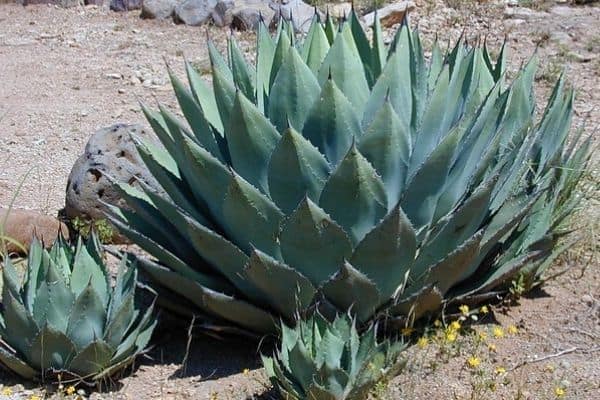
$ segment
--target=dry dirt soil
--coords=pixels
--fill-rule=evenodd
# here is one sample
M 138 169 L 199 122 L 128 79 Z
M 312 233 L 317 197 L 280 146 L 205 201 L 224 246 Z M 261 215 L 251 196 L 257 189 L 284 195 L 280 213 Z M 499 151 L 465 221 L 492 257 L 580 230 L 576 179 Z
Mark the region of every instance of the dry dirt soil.
M 87 7 L 64 9 L 44 5 L 24 7 L 0 3 L 0 206 L 7 206 L 17 192 L 15 205 L 54 214 L 64 205 L 64 191 L 70 168 L 94 130 L 119 122 L 144 123 L 137 101 L 160 102 L 176 111 L 174 98 L 167 81 L 165 59 L 181 75 L 183 56 L 207 68 L 206 31 L 222 46 L 229 30 L 180 26 L 169 22 L 141 20 L 138 12 L 114 13 L 103 8 Z M 598 231 L 599 225 L 598 158 L 597 154 L 584 184 L 587 195 L 584 209 L 574 221 L 582 240 L 562 257 L 552 272 L 568 271 L 509 307 L 499 304 L 475 326 L 463 331 L 455 343 L 433 343 L 436 332 L 428 332 L 430 341 L 423 349 L 414 344 L 406 353 L 409 360 L 407 371 L 379 388 L 372 396 L 379 399 L 549 399 L 600 400 L 600 276 L 598 268 Z M 472 41 L 485 36 L 495 50 L 506 36 L 513 71 L 537 49 L 541 60 L 536 90 L 541 108 L 553 82 L 563 68 L 577 91 L 575 126 L 587 119 L 586 134 L 596 135 L 600 117 L 600 5 L 571 6 L 550 1 L 522 0 L 535 12 L 523 19 L 505 18 L 505 2 L 457 0 L 417 0 L 412 23 L 418 23 L 428 45 L 437 34 L 440 40 L 456 39 L 463 30 Z M 155 349 L 138 361 L 134 373 L 91 397 L 111 399 L 221 399 L 272 398 L 258 360 L 256 344 L 238 339 L 223 341 L 193 331 L 187 356 L 187 326 L 168 320 L 155 335 Z M 11 388 L 14 398 L 28 398 L 32 395 L 62 397 L 43 388 L 26 384 L 9 375 L 0 373 L 1 389 Z M 253 45 L 252 35 L 234 32 L 249 50 Z M 479 367 L 471 369 L 465 361 L 472 356 L 481 360 Z M 504 337 L 494 337 L 494 328 L 503 328 Z M 477 339 L 479 332 L 488 333 L 485 341 Z M 510 335 L 508 331 L 511 325 L 518 329 Z

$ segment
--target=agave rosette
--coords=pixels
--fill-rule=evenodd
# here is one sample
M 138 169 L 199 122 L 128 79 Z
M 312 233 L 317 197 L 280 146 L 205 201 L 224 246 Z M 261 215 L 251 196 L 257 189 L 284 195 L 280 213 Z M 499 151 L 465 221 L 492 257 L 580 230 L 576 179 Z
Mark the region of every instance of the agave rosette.
M 373 324 L 359 334 L 354 320 L 347 315 L 338 316 L 331 323 L 317 313 L 307 320 L 299 320 L 295 327 L 281 326 L 281 344 L 272 357 L 261 356 L 267 376 L 285 400 L 361 400 L 366 398 L 375 385 L 383 379 L 390 378 L 398 373 L 405 363 L 399 360 L 400 353 L 406 348 L 406 344 L 400 341 L 393 342 L 388 339 L 379 341 L 376 336 L 376 328 Z
M 113 208 L 111 219 L 121 231 L 155 258 L 140 260 L 141 266 L 165 292 L 182 297 L 208 318 L 254 333 L 275 332 L 278 318 L 294 319 L 295 311 L 317 306 L 324 312 L 351 310 L 360 323 L 385 315 L 392 318 L 416 317 L 439 308 L 444 301 L 466 301 L 492 295 L 522 270 L 536 276 L 555 253 L 560 223 L 578 202 L 572 191 L 587 157 L 587 145 L 564 148 L 572 113 L 572 94 L 561 77 L 538 124 L 532 91 L 536 62 L 533 58 L 508 85 L 505 79 L 505 49 L 494 63 L 485 45 L 471 48 L 462 39 L 445 55 L 435 43 L 429 61 L 425 59 L 418 33 L 403 23 L 389 46 L 384 45 L 378 20 L 370 43 L 354 12 L 337 29 L 329 18 L 322 25 L 316 16 L 305 40 L 296 40 L 288 23 L 282 23 L 273 39 L 262 24 L 258 32 L 256 66 L 248 65 L 233 38 L 228 43 L 228 61 L 209 43 L 212 71 L 212 91 L 191 64 L 187 63 L 188 88 L 171 72 L 172 83 L 187 124 L 181 122 L 165 109 L 144 111 L 163 147 L 136 138 L 140 155 L 167 195 L 118 185 L 131 210 Z M 176 301 L 170 304 L 183 311 L 183 303 Z
M 17 269 L 8 258 L 4 260 L 3 271 L 2 306 L 0 313 L 0 363 L 15 373 L 27 379 L 51 381 L 61 375 L 63 380 L 74 379 L 91 382 L 110 376 L 131 363 L 135 357 L 145 350 L 156 323 L 152 315 L 152 307 L 142 311 L 134 303 L 137 273 L 135 268 L 126 266 L 128 260 L 123 257 L 115 285 L 112 289 L 102 257 L 98 240 L 93 236 L 85 244 L 80 240 L 74 250 L 60 237 L 47 252 L 38 240 L 34 240 L 29 249 L 26 271 L 22 280 Z

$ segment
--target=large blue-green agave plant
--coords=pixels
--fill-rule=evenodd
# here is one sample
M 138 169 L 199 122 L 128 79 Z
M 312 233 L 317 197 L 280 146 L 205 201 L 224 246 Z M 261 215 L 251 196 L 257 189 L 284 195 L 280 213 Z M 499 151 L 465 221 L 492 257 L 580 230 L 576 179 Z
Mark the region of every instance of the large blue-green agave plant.
M 383 43 L 381 26 L 376 20 L 371 42 L 354 12 L 337 27 L 329 17 L 322 25 L 316 16 L 306 37 L 299 41 L 285 22 L 271 38 L 263 24 L 258 31 L 256 64 L 248 64 L 233 38 L 229 41 L 227 62 L 209 42 L 212 71 L 212 90 L 190 63 L 186 64 L 189 88 L 171 73 L 173 87 L 187 125 L 162 108 L 157 112 L 144 107 L 145 114 L 164 147 L 136 138 L 141 157 L 166 194 L 118 185 L 131 210 L 113 208 L 111 219 L 122 232 L 156 259 L 141 259 L 141 265 L 163 292 L 180 297 L 170 305 L 182 311 L 190 306 L 216 326 L 227 326 L 257 334 L 276 331 L 279 317 L 292 320 L 296 311 L 317 308 L 324 313 L 351 311 L 360 323 L 382 317 L 401 320 L 439 309 L 444 302 L 482 300 L 503 291 L 512 278 L 522 273 L 536 280 L 563 248 L 557 246 L 562 223 L 578 203 L 574 188 L 588 159 L 589 140 L 578 146 L 579 135 L 567 146 L 574 97 L 561 76 L 540 119 L 536 115 L 532 88 L 537 61 L 534 56 L 509 83 L 505 77 L 506 49 L 493 61 L 485 45 L 470 48 L 463 39 L 445 54 L 435 43 L 427 60 L 418 33 L 403 23 L 388 46 Z

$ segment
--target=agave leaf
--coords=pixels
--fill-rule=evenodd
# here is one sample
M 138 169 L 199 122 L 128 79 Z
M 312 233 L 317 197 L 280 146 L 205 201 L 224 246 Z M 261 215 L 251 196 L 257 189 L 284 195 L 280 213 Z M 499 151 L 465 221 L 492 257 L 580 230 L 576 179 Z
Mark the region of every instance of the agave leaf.
M 360 55 L 352 36 L 349 25 L 344 25 L 341 33 L 337 35 L 332 45 L 323 61 L 318 73 L 319 81 L 323 87 L 329 79 L 334 81 L 336 85 L 351 103 L 355 112 L 361 116 L 369 95 L 369 87 L 363 66 L 360 60 Z
M 324 187 L 319 202 L 321 207 L 333 217 L 346 231 L 354 244 L 360 242 L 367 232 L 387 214 L 387 200 L 383 183 L 372 166 L 360 153 L 354 144 L 337 168 L 331 175 Z M 344 203 L 339 201 L 345 199 Z
M 316 290 L 309 280 L 290 267 L 276 260 L 259 250 L 254 250 L 244 271 L 244 276 L 256 287 L 260 290 L 267 303 L 272 305 L 278 312 L 286 318 L 292 320 L 298 310 L 306 309 L 311 303 L 316 292 Z
M 46 282 L 41 285 L 35 300 L 33 314 L 39 327 L 47 324 L 49 328 L 56 330 L 60 332 L 65 332 L 67 327 L 69 316 L 71 312 L 75 297 L 72 286 L 69 289 L 63 279 L 62 274 L 58 272 L 55 266 L 51 262 L 46 278 Z M 38 307 L 42 307 L 43 312 L 40 312 Z M 71 285 L 73 285 L 73 279 L 71 279 Z M 71 278 L 74 278 L 72 273 Z M 45 292 L 44 294 L 39 292 Z
M 268 164 L 272 153 L 280 138 L 279 134 L 275 128 L 263 114 L 247 99 L 238 92 L 235 101 L 232 112 L 232 117 L 228 134 L 228 147 L 230 152 L 233 168 L 237 171 L 250 183 L 260 189 L 263 193 L 268 194 L 268 184 L 267 180 Z
M 198 72 L 191 63 L 186 61 L 186 71 L 191 90 L 192 93 L 196 101 L 200 106 L 203 116 L 210 125 L 222 136 L 223 134 L 223 126 L 218 109 L 214 93 L 205 83 Z
M 188 139 L 184 139 L 185 168 L 184 170 L 186 177 L 189 181 L 191 189 L 196 199 L 204 203 L 210 211 L 212 217 L 220 221 L 222 217 L 222 203 L 230 177 L 229 172 L 226 167 L 215 158 L 207 151 Z M 199 222 L 205 222 L 200 219 Z
M 184 275 L 198 282 L 215 290 L 226 290 L 231 288 L 221 279 L 213 275 L 217 265 L 221 268 L 217 270 L 223 274 L 235 285 L 243 291 L 247 291 L 252 288 L 244 282 L 240 275 L 247 260 L 247 256 L 236 246 L 220 235 L 186 215 L 173 204 L 159 195 L 148 192 L 160 211 L 172 222 L 191 245 L 195 251 L 197 256 L 201 256 L 211 267 L 206 266 L 196 261 L 196 266 L 192 273 L 185 271 Z
M 90 280 L 83 291 L 79 294 L 73 305 L 72 312 L 70 316 L 66 333 L 68 337 L 72 340 L 79 352 L 97 339 L 103 337 L 104 328 L 106 317 L 106 310 L 103 304 L 102 300 L 96 292 L 90 278 Z
M 304 42 L 302 55 L 302 59 L 315 76 L 316 76 L 330 48 L 330 43 L 327 37 L 325 30 L 319 22 L 315 22 L 313 30 L 312 28 L 312 34 Z
M 339 369 L 341 365 L 342 356 L 345 348 L 346 340 L 338 336 L 328 328 L 324 333 L 322 339 L 314 358 L 314 363 L 319 367 L 324 365 L 331 369 Z M 338 321 L 337 319 L 334 323 Z
M 343 230 L 321 209 L 309 199 L 305 198 L 283 225 L 279 238 L 283 257 L 286 263 L 308 278 L 316 288 L 336 272 L 345 259 L 350 257 L 352 249 L 349 239 Z
M 211 66 L 213 70 L 213 76 L 215 70 L 218 71 L 223 78 L 232 83 L 233 83 L 233 75 L 227 63 L 218 50 L 215 46 L 212 40 L 208 39 L 207 44 Z M 217 93 L 214 94 L 218 101 Z
M 373 32 L 373 43 L 371 65 L 372 72 L 373 78 L 373 82 L 377 80 L 384 68 L 386 63 L 387 53 L 387 49 L 384 43 L 383 37 L 383 33 L 380 21 L 377 15 L 377 10 L 375 10 L 375 14 L 374 23 L 372 28 Z M 373 86 L 373 83 L 370 85 Z
M 279 247 L 276 239 L 279 228 L 279 224 L 284 215 L 270 199 L 265 196 L 257 189 L 233 172 L 223 202 L 223 210 L 224 224 L 228 235 L 237 246 L 248 254 L 253 246 L 276 258 L 279 258 Z
M 174 254 L 150 238 L 151 234 L 145 234 L 139 230 L 143 226 L 144 222 L 136 214 L 127 212 L 122 210 L 125 219 L 118 219 L 114 217 L 109 217 L 109 219 L 119 230 L 123 234 L 135 242 L 141 247 L 159 259 L 161 263 L 165 264 L 184 277 L 197 281 L 201 284 L 220 290 L 224 290 L 230 286 L 223 280 L 214 278 L 209 275 L 201 273 L 193 269 Z
M 417 246 L 415 233 L 408 219 L 398 206 L 371 231 L 365 237 L 357 246 L 349 262 L 375 283 L 383 301 L 390 298 L 403 281 L 406 274 L 411 267 L 415 256 Z
M 441 260 L 445 255 L 449 254 L 478 230 L 484 218 L 486 217 L 492 191 L 497 179 L 492 179 L 483 184 L 473 192 L 460 207 L 451 214 L 442 220 L 438 222 L 427 241 L 422 245 L 413 270 L 415 274 L 419 275 L 423 272 L 423 268 L 433 264 Z
M 116 349 L 123 339 L 127 331 L 134 321 L 133 317 L 134 313 L 134 291 L 132 290 L 125 296 L 119 305 L 112 314 L 110 312 L 109 315 L 110 319 L 107 319 L 106 324 L 105 333 L 102 339 L 112 347 Z
M 352 38 L 358 52 L 359 58 L 363 66 L 366 77 L 370 88 L 374 83 L 378 75 L 372 70 L 372 58 L 373 54 L 370 43 L 354 9 L 352 9 L 348 18 L 347 24 L 349 24 Z
M 310 387 L 307 388 L 307 392 L 306 399 L 332 400 L 337 400 L 341 397 L 338 397 L 333 393 L 326 387 L 317 383 L 313 383 Z
M 313 381 L 313 378 L 316 372 L 315 365 L 312 361 L 311 356 L 304 345 L 303 341 L 298 341 L 295 345 L 289 352 L 289 370 L 302 388 L 308 388 Z
M 266 112 L 265 102 L 266 98 L 269 94 L 270 86 L 270 78 L 273 59 L 275 51 L 275 43 L 269 34 L 268 29 L 263 20 L 261 19 L 258 24 L 257 41 L 256 72 L 256 91 L 258 108 L 264 112 Z
M 301 400 L 304 393 L 304 389 L 300 386 L 298 382 L 292 381 L 286 374 L 286 370 L 283 369 L 275 359 L 273 366 L 274 375 L 270 378 L 278 388 L 281 392 L 290 398 L 290 400 Z
M 240 90 L 248 100 L 255 102 L 256 98 L 255 94 L 256 90 L 255 87 L 256 77 L 254 69 L 248 66 L 233 36 L 230 36 L 228 43 L 228 47 L 229 59 L 234 81 L 236 84 L 236 88 Z
M 292 128 L 284 132 L 271 157 L 269 168 L 269 187 L 271 197 L 280 208 L 286 213 L 292 212 L 298 205 L 304 196 L 308 196 L 312 201 L 318 201 L 322 189 L 325 184 L 330 172 L 330 165 L 322 154 L 306 139 Z
M 90 377 L 105 368 L 109 363 L 112 357 L 114 350 L 109 344 L 101 340 L 92 341 L 75 356 L 68 367 L 72 371 L 82 377 Z
M 447 77 L 447 65 L 438 79 L 430 102 L 423 115 L 420 133 L 416 137 L 409 169 L 409 174 L 414 173 L 418 168 L 444 139 L 452 127 L 463 112 L 468 96 L 472 73 L 474 54 L 472 51 L 469 56 L 462 59 L 456 69 Z M 455 128 L 452 132 L 459 131 Z
M 441 50 L 438 44 L 437 36 L 432 48 L 432 53 L 429 67 L 428 82 L 428 90 L 430 94 L 436 86 L 436 83 L 441 72 L 443 67 L 443 59 Z
M 485 293 L 493 288 L 506 281 L 517 274 L 524 266 L 540 257 L 544 253 L 541 251 L 532 251 L 524 254 L 500 265 L 490 268 L 478 281 L 465 283 L 462 288 L 457 289 L 456 293 L 451 293 L 449 297 L 458 302 L 468 299 L 472 295 Z
M 401 120 L 403 129 L 407 130 L 411 122 L 413 97 L 411 90 L 411 63 L 408 33 L 408 26 L 401 27 L 400 41 L 395 50 L 391 53 L 383 70 L 375 83 L 365 108 L 362 122 L 363 126 L 368 126 L 373 120 L 382 106 L 388 100 Z
M 459 138 L 459 134 L 458 130 L 454 130 L 441 142 L 414 175 L 410 177 L 400 203 L 402 208 L 415 228 L 417 229 L 431 222 L 435 212 L 435 206 L 439 198 L 440 193 L 446 180 L 448 172 Z
M 26 379 L 35 379 L 37 376 L 37 371 L 30 367 L 27 363 L 23 361 L 15 355 L 4 348 L 5 347 L 0 346 L 0 362 L 12 371 L 22 377 Z
M 39 327 L 20 301 L 16 299 L 12 293 L 8 290 L 3 293 L 2 303 L 6 337 L 11 339 L 11 345 L 16 350 L 22 354 L 26 354 L 31 343 L 39 331 Z
M 216 139 L 200 105 L 193 97 L 192 93 L 186 89 L 181 81 L 180 81 L 169 68 L 169 74 L 174 91 L 181 109 L 193 132 L 195 137 L 203 147 L 209 151 L 214 156 L 222 161 L 223 159 L 218 146 Z
M 253 332 L 266 332 L 275 333 L 276 322 L 270 314 L 263 310 L 251 304 L 223 293 L 216 292 L 184 277 L 148 260 L 140 260 L 140 265 L 151 277 L 164 286 L 172 290 L 181 295 L 204 310 L 214 315 L 239 325 Z
M 333 80 L 327 80 L 323 86 L 320 97 L 313 105 L 306 120 L 302 131 L 303 135 L 325 155 L 330 163 L 334 166 L 338 164 L 347 152 L 355 138 L 359 138 L 362 134 L 359 122 L 350 102 L 337 87 Z M 331 110 L 327 113 L 323 113 L 322 110 Z
M 357 270 L 348 262 L 344 262 L 338 272 L 328 281 L 322 286 L 321 291 L 330 302 L 341 310 L 349 310 L 352 314 L 356 315 L 357 320 L 362 323 L 369 319 L 373 314 L 376 308 L 382 301 L 381 297 L 376 284 L 363 274 Z M 355 296 L 356 293 L 361 293 L 360 297 Z
M 69 366 L 70 362 L 77 353 L 74 343 L 63 333 L 48 326 L 43 326 L 39 333 L 33 341 L 31 345 L 30 350 L 27 354 L 30 364 L 36 369 L 42 371 L 42 375 L 46 370 L 51 369 L 60 370 Z
M 389 208 L 397 204 L 405 184 L 408 162 L 410 155 L 410 133 L 393 109 L 390 103 L 386 101 L 378 112 L 363 136 L 360 140 L 358 147 L 360 151 L 373 166 L 383 181 L 387 195 L 387 202 Z
M 183 261 L 193 262 L 189 255 L 193 253 L 191 247 L 186 239 L 179 233 L 177 228 L 151 200 L 147 194 L 131 186 L 123 184 L 116 184 L 114 187 L 121 196 L 130 206 L 135 212 L 135 218 L 143 224 L 135 227 L 143 234 L 151 235 L 154 241 L 164 247 L 172 251 L 182 255 Z M 77 291 L 77 295 L 85 286 L 89 280 L 90 274 L 84 267 L 78 272 L 76 276 L 78 282 Z M 152 232 L 157 232 L 154 236 Z
M 429 285 L 421 288 L 419 291 L 401 295 L 400 299 L 392 306 L 387 311 L 390 315 L 395 316 L 400 315 L 408 317 L 410 319 L 417 319 L 430 312 L 437 311 L 441 305 L 444 299 L 443 295 L 437 287 L 433 285 Z
M 84 245 L 82 240 L 79 238 L 74 262 L 73 263 L 73 270 L 71 274 L 71 290 L 75 296 L 79 296 L 90 282 L 93 289 L 105 307 L 108 303 L 108 290 L 109 286 L 108 277 L 97 249 L 91 240 Z
M 190 201 L 191 195 L 187 184 L 180 176 L 179 171 L 175 162 L 164 149 L 148 146 L 148 144 L 141 141 L 136 141 L 136 147 L 139 155 L 150 172 L 160 185 L 178 205 L 199 220 L 205 219 L 197 208 L 197 205 Z M 168 164 L 172 163 L 172 167 Z
M 35 235 L 31 242 L 28 253 L 26 278 L 24 281 L 24 288 L 23 292 L 24 300 L 27 309 L 32 310 L 37 289 L 39 285 L 44 279 L 43 272 L 40 274 L 42 263 L 43 246 Z M 4 285 L 8 284 L 12 284 L 12 288 L 18 290 L 13 290 L 13 295 L 16 296 L 19 292 L 16 277 L 16 270 L 11 277 L 7 278 L 6 273 L 14 270 L 14 267 L 10 261 L 10 258 L 7 258 L 3 269 Z
M 343 398 L 346 394 L 346 389 L 350 382 L 350 378 L 346 371 L 338 368 L 330 368 L 326 365 L 323 365 L 319 371 L 319 375 L 315 380 L 316 386 L 324 389 L 329 395 L 333 395 L 334 398 Z
M 444 296 L 453 285 L 459 282 L 460 277 L 464 276 L 465 272 L 479 253 L 480 245 L 484 232 L 480 231 L 463 243 L 450 253 L 444 259 L 429 267 L 425 273 L 423 280 L 419 279 L 417 283 L 427 286 L 434 285 Z
M 237 91 L 234 85 L 226 76 L 226 75 L 213 64 L 213 88 L 220 117 L 224 127 L 224 132 L 228 132 L 230 128 L 229 124 L 232 118 L 232 110 L 235 102 L 236 92 Z
M 269 88 L 272 88 L 277 75 L 288 53 L 291 46 L 290 37 L 282 31 L 280 31 L 278 36 L 277 43 L 275 49 L 272 60 L 269 81 Z
M 282 65 L 277 74 L 270 92 L 269 106 L 269 110 L 268 114 L 271 121 L 276 127 L 279 132 L 283 132 L 289 125 L 299 131 L 301 131 L 307 116 L 320 91 L 320 87 L 316 78 L 309 68 L 302 60 L 294 47 L 290 47 Z

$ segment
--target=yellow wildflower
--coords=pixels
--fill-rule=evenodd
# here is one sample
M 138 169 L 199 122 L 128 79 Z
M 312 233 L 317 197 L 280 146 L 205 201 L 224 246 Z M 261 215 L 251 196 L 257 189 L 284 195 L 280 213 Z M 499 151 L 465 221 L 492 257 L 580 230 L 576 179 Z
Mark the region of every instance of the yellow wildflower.
M 462 315 L 467 316 L 469 315 L 469 311 L 470 311 L 468 306 L 463 304 L 463 305 L 460 306 L 459 309 Z
M 503 367 L 500 366 L 495 369 L 495 373 L 499 375 L 502 374 L 506 373 L 506 369 Z
M 481 362 L 480 358 L 473 356 L 471 356 L 471 357 L 467 359 L 467 363 L 470 368 L 474 368 L 478 367 L 481 363 Z
M 438 319 L 436 319 L 433 324 L 435 326 L 433 327 L 439 328 L 442 324 L 440 320 Z
M 11 396 L 13 393 L 12 389 L 10 387 L 6 387 L 2 390 L 2 394 L 5 396 Z
M 493 333 L 494 337 L 499 338 L 505 337 L 504 336 L 504 330 L 500 327 L 494 327 L 493 329 Z
M 447 331 L 445 335 L 445 337 L 446 341 L 451 342 L 455 342 L 457 338 L 457 336 L 456 332 L 452 331 Z
M 460 330 L 461 326 L 460 322 L 458 321 L 454 321 L 449 325 L 449 329 L 452 331 L 456 331 Z
M 218 400 L 218 396 L 216 392 L 215 394 L 214 392 L 210 394 L 210 400 Z
M 250 371 L 248 368 L 244 368 L 242 372 L 245 376 L 249 375 Z
M 518 332 L 518 328 L 514 325 L 510 325 L 507 329 L 508 333 L 512 335 L 517 334 Z
M 480 313 L 484 314 L 488 314 L 489 312 L 489 308 L 485 305 L 481 307 L 479 311 L 480 311 Z
M 404 336 L 409 336 L 414 332 L 414 328 L 410 327 L 404 327 L 406 328 L 402 328 L 401 333 Z
M 555 368 L 554 365 L 550 364 L 548 364 L 547 366 L 546 364 L 545 370 L 549 372 L 554 372 Z
M 566 392 L 566 390 L 564 388 L 560 387 L 556 387 L 554 391 L 555 394 L 557 398 L 563 398 L 565 396 Z
M 35 395 L 31 395 L 29 398 L 29 400 L 41 400 L 43 399 L 39 396 Z
M 66 394 L 70 396 L 71 395 L 73 395 L 76 391 L 75 387 L 73 386 L 68 386 L 65 391 Z
M 487 340 L 487 333 L 484 331 L 478 331 L 478 339 L 484 341 L 486 338 Z
M 417 342 L 417 346 L 422 349 L 423 349 L 428 345 L 429 341 L 427 337 L 424 336 L 420 338 L 419 339 Z
M 494 352 L 496 352 L 497 349 L 495 344 L 491 343 L 488 346 L 488 350 Z

